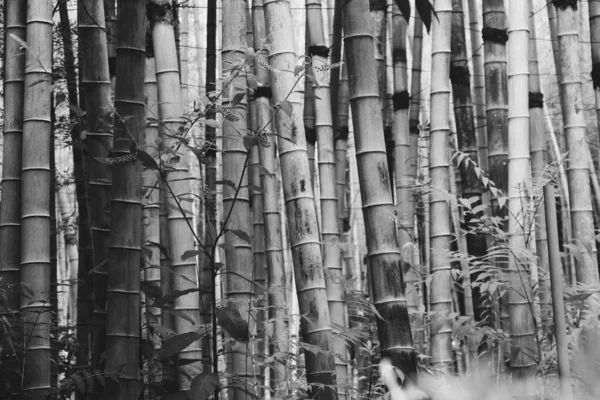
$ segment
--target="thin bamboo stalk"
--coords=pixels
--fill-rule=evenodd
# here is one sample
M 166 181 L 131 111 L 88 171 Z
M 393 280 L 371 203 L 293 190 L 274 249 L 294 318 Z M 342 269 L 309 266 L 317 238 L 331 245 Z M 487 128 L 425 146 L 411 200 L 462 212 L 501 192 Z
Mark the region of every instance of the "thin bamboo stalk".
M 44 399 L 51 393 L 51 348 L 50 344 L 51 312 L 50 299 L 51 289 L 50 236 L 51 228 L 50 191 L 52 176 L 50 154 L 53 144 L 51 113 L 52 102 L 51 98 L 52 48 L 52 0 L 42 0 L 36 3 L 36 7 L 27 7 L 26 49 L 24 79 L 22 152 L 21 219 L 21 253 L 20 268 L 21 290 L 20 315 L 22 319 L 24 344 L 22 395 L 33 400 Z
M 548 250 L 549 256 L 550 274 L 551 288 L 553 301 L 552 305 L 555 325 L 555 332 L 557 344 L 557 356 L 558 370 L 560 381 L 561 399 L 566 400 L 572 400 L 572 392 L 570 378 L 571 374 L 570 370 L 569 361 L 568 340 L 563 296 L 564 290 L 562 286 L 563 278 L 562 274 L 561 257 L 559 251 L 559 243 L 555 193 L 553 185 L 551 183 L 544 186 L 544 195 Z
M 117 36 L 117 31 L 116 0 L 103 0 L 104 4 L 105 25 L 106 31 L 106 38 L 108 53 L 108 60 L 111 80 L 116 74 L 116 58 Z
M 216 129 L 208 124 L 205 127 L 205 143 L 204 147 L 206 160 L 205 169 L 205 186 L 202 188 L 205 212 L 204 227 L 204 236 L 205 252 L 200 263 L 202 267 L 199 280 L 202 290 L 199 303 L 201 322 L 205 324 L 213 324 L 213 314 L 215 291 L 215 275 L 214 266 L 216 251 L 217 224 L 216 192 L 217 168 L 216 135 Z M 207 0 L 207 15 L 206 24 L 207 28 L 206 63 L 205 79 L 206 93 L 208 97 L 216 95 L 217 25 L 217 0 Z M 202 340 L 203 371 L 211 371 L 211 359 L 213 372 L 217 372 L 217 355 L 213 353 L 213 344 L 216 339 L 212 337 L 212 328 L 206 338 Z M 206 110 L 206 120 L 216 120 L 216 111 L 213 106 Z
M 189 14 L 187 4 L 183 4 L 180 11 L 181 25 L 180 34 L 181 46 L 180 55 L 181 63 L 180 68 L 181 88 L 182 106 L 183 112 L 188 112 L 189 104 L 189 30 Z
M 453 0 L 452 33 L 450 75 L 452 84 L 454 104 L 454 112 L 457 128 L 458 149 L 474 161 L 478 160 L 477 135 L 474 123 L 473 106 L 471 98 L 471 79 L 469 70 L 462 0 Z M 486 247 L 485 238 L 480 235 L 466 234 L 461 233 L 461 221 L 466 227 L 469 221 L 466 217 L 462 222 L 460 217 L 453 218 L 461 252 L 466 250 L 469 255 L 481 256 L 485 254 Z M 468 199 L 474 197 L 481 198 L 481 186 L 473 165 L 469 163 L 463 162 L 459 166 L 460 172 L 462 197 Z M 462 277 L 462 286 L 464 295 L 465 315 L 475 317 L 468 259 L 462 259 L 461 263 Z
M 534 181 L 534 187 L 540 188 L 547 162 L 546 150 L 547 146 L 544 123 L 543 97 L 540 80 L 537 47 L 537 38 L 533 10 L 533 1 L 529 0 L 529 76 L 530 150 L 532 177 Z M 540 200 L 536 205 L 535 230 L 538 276 L 538 292 L 540 303 L 542 329 L 546 329 L 551 312 L 550 303 L 550 290 L 548 280 L 548 252 L 544 202 Z
M 279 137 L 278 146 L 281 165 L 282 181 L 288 219 L 288 229 L 294 264 L 294 273 L 300 313 L 304 315 L 301 322 L 305 342 L 320 347 L 323 352 L 315 353 L 305 350 L 307 384 L 324 384 L 324 387 L 312 390 L 315 399 L 338 399 L 335 387 L 334 363 L 332 349 L 332 332 L 329 311 L 326 305 L 325 279 L 316 218 L 304 132 L 301 103 L 298 94 L 294 90 L 298 82 L 293 75 L 296 60 L 293 29 L 289 1 L 273 0 L 264 0 L 264 6 L 267 34 L 271 39 L 271 80 L 274 104 L 280 105 L 288 101 L 293 109 L 290 117 L 283 111 L 277 112 L 276 125 Z
M 408 174 L 416 185 L 419 173 L 418 168 L 420 153 L 419 149 L 420 133 L 419 124 L 420 106 L 422 94 L 421 83 L 421 76 L 423 53 L 423 22 L 416 13 L 414 23 L 412 49 L 411 84 L 411 91 L 409 114 L 410 152 L 410 169 Z M 421 310 L 423 297 L 422 285 L 417 282 L 422 279 L 422 263 L 420 259 L 419 244 L 419 224 L 413 223 L 414 228 L 413 239 L 414 253 L 411 270 L 406 274 L 407 294 L 409 313 L 414 314 L 410 317 L 413 336 L 417 351 L 423 352 L 424 337 L 423 322 Z M 413 219 L 418 222 L 419 218 L 416 212 L 416 207 L 419 201 L 419 194 L 413 190 Z
M 160 246 L 160 224 L 159 220 L 160 206 L 160 183 L 157 170 L 145 169 L 142 175 L 142 198 L 143 226 L 142 241 L 144 249 L 144 256 L 143 260 L 145 281 L 149 285 L 160 288 L 161 273 L 160 262 L 161 255 Z M 158 98 L 155 61 L 151 36 L 147 34 L 146 51 L 144 93 L 146 101 L 145 108 L 145 116 L 146 124 L 140 144 L 140 148 L 151 156 L 158 165 L 160 157 L 158 145 L 159 141 L 158 110 Z M 153 307 L 149 306 L 147 310 L 156 318 L 157 323 L 161 324 L 162 311 L 161 307 Z M 155 341 L 155 345 L 160 344 Z M 151 330 L 152 326 L 147 327 Z

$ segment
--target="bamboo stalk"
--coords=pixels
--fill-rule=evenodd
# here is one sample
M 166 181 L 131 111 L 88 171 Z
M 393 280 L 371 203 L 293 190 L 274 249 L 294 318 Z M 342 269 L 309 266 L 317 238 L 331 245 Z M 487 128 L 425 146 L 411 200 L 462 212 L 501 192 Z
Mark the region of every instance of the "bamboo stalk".
M 173 11 L 169 2 L 153 0 L 147 3 L 154 49 L 158 96 L 158 106 L 163 150 L 169 154 L 163 176 L 167 193 L 167 226 L 169 238 L 169 252 L 171 256 L 172 290 L 177 291 L 197 288 L 196 264 L 194 257 L 183 259 L 184 252 L 194 249 L 194 233 L 191 228 L 191 203 L 185 199 L 190 193 L 188 151 L 180 142 L 184 131 L 183 127 L 180 82 L 176 61 Z M 174 311 L 187 315 L 187 319 L 176 317 L 174 321 L 176 333 L 180 334 L 192 331 L 199 321 L 198 307 L 200 298 L 196 291 L 175 298 L 173 306 Z M 178 376 L 180 390 L 188 390 L 191 378 L 197 374 L 200 369 L 199 362 L 201 355 L 199 343 L 194 342 L 178 354 L 179 361 L 184 363 Z
M 375 44 L 371 31 L 372 27 L 367 18 L 367 3 L 359 0 L 352 0 L 345 3 L 343 10 L 346 55 L 350 89 L 350 102 L 352 109 L 354 134 L 368 251 L 370 280 L 373 291 L 374 304 L 382 318 L 377 319 L 379 337 L 383 356 L 391 359 L 391 363 L 413 379 L 416 372 L 415 355 L 411 337 L 410 324 L 404 290 L 403 268 L 400 249 L 395 239 L 396 227 L 385 144 L 380 103 L 378 99 L 377 65 L 375 59 L 364 56 L 374 51 Z
M 291 116 L 280 110 L 277 115 L 276 124 L 279 137 L 278 146 L 281 165 L 282 181 L 288 219 L 288 229 L 294 264 L 294 273 L 300 313 L 304 315 L 301 322 L 305 342 L 320 347 L 322 351 L 317 354 L 305 350 L 307 384 L 325 384 L 323 388 L 313 388 L 311 395 L 317 399 L 338 399 L 335 389 L 334 362 L 332 354 L 332 334 L 329 311 L 326 305 L 326 293 L 324 272 L 320 248 L 316 214 L 314 210 L 314 199 L 312 191 L 300 100 L 295 88 L 298 82 L 293 73 L 296 62 L 294 51 L 294 36 L 289 1 L 281 0 L 264 0 L 264 6 L 267 34 L 271 39 L 271 80 L 274 104 L 280 105 L 288 100 L 292 108 Z
M 52 0 L 40 0 L 35 7 L 27 7 L 26 49 L 24 76 L 24 98 L 22 149 L 21 222 L 21 253 L 20 268 L 21 290 L 20 315 L 22 319 L 24 346 L 22 395 L 35 400 L 47 398 L 51 389 L 51 356 L 50 339 L 51 317 L 50 294 L 51 290 L 50 235 L 50 188 L 52 177 L 50 153 L 53 148 L 53 139 L 51 122 L 52 92 L 51 88 L 52 56 Z
M 449 136 L 450 132 L 449 121 L 450 84 L 449 80 L 450 68 L 452 12 L 452 0 L 435 0 L 435 11 L 438 17 L 432 24 L 432 62 L 431 85 L 431 109 L 437 112 L 431 114 L 430 147 L 430 163 L 431 189 L 429 195 L 430 212 L 431 262 L 431 353 L 433 365 L 447 372 L 452 359 L 451 346 L 451 325 L 448 316 L 452 310 L 451 279 L 451 268 L 448 256 L 451 241 L 450 212 L 446 197 L 449 190 Z
M 19 0 L 7 0 L 5 4 L 5 18 L 4 22 L 5 34 L 4 95 L 11 100 L 4 103 L 4 131 L 2 181 L 2 200 L 0 204 L 0 269 L 0 287 L 6 291 L 5 306 L 0 308 L 0 317 L 14 323 L 13 318 L 18 318 L 20 295 L 20 275 L 21 241 L 22 174 L 21 167 L 23 140 L 24 85 L 25 55 L 22 49 L 22 44 L 26 37 L 26 3 Z M 10 354 L 10 347 L 3 343 L 2 355 L 6 355 L 16 363 L 16 354 Z
M 265 132 L 262 138 L 263 143 L 256 147 L 258 151 L 258 162 L 263 168 L 258 170 L 260 180 L 253 184 L 262 187 L 262 208 L 264 223 L 264 246 L 267 270 L 268 292 L 268 324 L 272 326 L 272 334 L 269 339 L 270 355 L 278 352 L 287 353 L 289 342 L 287 337 L 289 328 L 288 315 L 286 311 L 286 279 L 283 261 L 283 253 L 278 202 L 278 190 L 276 176 L 274 133 L 271 122 L 270 100 L 271 96 L 269 71 L 257 59 L 255 66 L 257 79 L 262 87 L 254 92 L 258 109 L 257 116 L 257 127 Z M 254 36 L 254 47 L 257 57 L 268 63 L 269 51 L 262 45 L 266 35 L 265 17 L 262 0 L 254 0 L 252 16 Z M 286 373 L 286 366 L 281 363 L 277 363 L 270 371 L 270 384 L 273 396 L 283 396 L 288 392 L 285 387 Z
M 552 296 L 553 300 L 552 304 L 555 328 L 555 332 L 557 345 L 557 356 L 558 370 L 560 381 L 561 399 L 566 400 L 572 400 L 572 392 L 570 379 L 571 373 L 569 363 L 569 352 L 568 350 L 569 340 L 567 336 L 567 331 L 563 295 L 564 291 L 562 283 L 563 279 L 562 273 L 561 258 L 559 250 L 558 225 L 556 215 L 555 196 L 553 184 L 549 183 L 544 188 L 544 195 L 548 250 L 549 256 L 550 276 Z
M 109 255 L 108 251 L 110 236 L 110 199 L 112 174 L 110 165 L 99 160 L 108 156 L 112 147 L 112 116 L 111 89 L 105 28 L 103 24 L 105 20 L 103 2 L 99 0 L 85 0 L 78 3 L 78 29 L 80 44 L 80 81 L 82 96 L 82 103 L 86 112 L 86 121 L 88 156 L 86 164 L 89 171 L 89 181 L 90 211 L 92 226 L 92 237 L 94 249 L 94 273 L 93 277 L 94 321 L 96 329 L 93 335 L 92 364 L 95 368 L 102 368 L 101 355 L 105 350 L 106 304 L 107 267 Z
M 520 0 L 510 0 L 509 6 L 508 55 L 509 62 L 508 73 L 509 105 L 508 124 L 509 156 L 508 160 L 509 176 L 508 199 L 509 216 L 508 227 L 508 244 L 512 254 L 509 258 L 509 280 L 511 288 L 508 292 L 508 303 L 510 335 L 513 348 L 521 349 L 518 353 L 511 351 L 510 366 L 514 378 L 512 388 L 513 395 L 518 398 L 527 399 L 537 396 L 538 392 L 535 376 L 539 356 L 536 340 L 536 328 L 533 309 L 534 301 L 530 285 L 529 272 L 530 267 L 527 258 L 530 232 L 529 197 L 528 191 L 531 183 L 529 143 L 529 62 L 528 58 L 529 48 L 529 14 L 528 3 Z
M 336 325 L 334 332 L 344 328 L 346 324 L 344 297 L 344 278 L 340 245 L 340 234 L 337 215 L 338 211 L 336 190 L 335 161 L 335 146 L 331 108 L 330 73 L 328 61 L 328 50 L 325 44 L 325 38 L 321 6 L 321 0 L 306 0 L 306 4 L 308 27 L 308 54 L 311 58 L 312 75 L 315 81 L 313 87 L 315 107 L 315 126 L 317 137 L 320 191 L 321 225 L 323 265 L 327 272 L 326 280 L 328 305 L 332 324 Z M 336 375 L 339 396 L 345 399 L 348 383 L 346 357 L 347 353 L 345 340 L 340 337 L 334 340 L 333 349 L 335 353 Z
M 131 399 L 138 396 L 141 388 L 140 375 L 140 273 L 142 230 L 142 167 L 140 161 L 115 163 L 113 167 L 114 177 L 111 199 L 111 223 L 113 227 L 110 238 L 108 277 L 106 343 L 106 371 L 119 371 L 116 379 L 107 381 L 109 393 L 117 393 L 116 399 Z M 144 83 L 146 60 L 145 54 L 146 40 L 145 1 L 118 1 L 118 30 L 121 34 L 117 44 L 117 78 L 115 94 L 115 103 L 116 111 L 114 151 L 115 157 L 131 156 L 132 145 L 138 145 L 142 141 L 145 124 Z
M 529 103 L 530 121 L 529 125 L 530 133 L 530 150 L 532 177 L 534 181 L 534 187 L 539 188 L 547 164 L 546 155 L 547 142 L 544 125 L 543 96 L 541 89 L 537 49 L 537 36 L 534 22 L 533 1 L 529 0 Z M 540 307 L 542 329 L 545 330 L 551 313 L 550 302 L 550 293 L 548 281 L 548 252 L 544 203 L 540 201 L 536 203 L 535 231 L 538 274 Z
M 577 3 L 569 3 L 557 8 L 557 34 L 560 51 L 560 72 L 561 101 L 563 112 L 564 128 L 569 155 L 567 169 L 571 208 L 571 223 L 574 240 L 583 245 L 581 261 L 576 263 L 576 274 L 577 282 L 587 286 L 588 290 L 594 290 L 600 286 L 594 234 L 588 159 L 589 150 L 586 138 L 586 131 L 581 94 L 581 85 L 579 55 L 579 43 Z M 598 295 L 592 295 L 588 300 L 590 305 L 598 303 Z

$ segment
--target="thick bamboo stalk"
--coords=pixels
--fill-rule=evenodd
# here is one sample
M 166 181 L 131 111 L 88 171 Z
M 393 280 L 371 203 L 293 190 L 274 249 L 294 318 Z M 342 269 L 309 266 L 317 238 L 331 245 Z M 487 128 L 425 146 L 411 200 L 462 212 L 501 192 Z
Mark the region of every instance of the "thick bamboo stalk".
M 554 318 L 557 347 L 557 358 L 558 370 L 560 381 L 561 399 L 566 400 L 572 400 L 572 393 L 570 377 L 571 373 L 569 363 L 568 340 L 563 296 L 564 292 L 563 285 L 563 280 L 558 232 L 557 213 L 556 209 L 554 188 L 551 183 L 544 186 L 544 196 L 548 251 L 549 255 L 550 275 L 551 286 L 553 302 L 552 305 Z
M 335 331 L 343 328 L 346 324 L 344 298 L 344 275 L 342 265 L 342 256 L 340 246 L 340 234 L 337 215 L 338 211 L 336 190 L 335 161 L 335 146 L 331 108 L 330 73 L 328 61 L 328 51 L 325 41 L 321 5 L 321 0 L 306 0 L 306 4 L 308 28 L 308 54 L 311 58 L 312 72 L 315 82 L 313 86 L 316 118 L 315 125 L 317 137 L 319 178 L 320 186 L 321 230 L 323 242 L 323 265 L 327 272 L 327 299 L 332 323 L 338 326 Z M 334 341 L 336 372 L 339 394 L 343 399 L 346 395 L 347 382 L 346 345 L 344 338 L 340 337 Z
M 491 0 L 483 3 L 483 17 L 484 63 L 486 95 L 486 113 L 488 145 L 489 177 L 502 192 L 506 195 L 508 187 L 508 174 L 507 170 L 508 160 L 507 122 L 508 104 L 506 45 L 508 38 L 506 31 L 506 17 L 504 9 L 504 0 Z M 492 199 L 492 215 L 506 216 L 506 210 L 499 207 L 497 199 Z
M 590 290 L 594 290 L 600 286 L 594 234 L 593 215 L 589 177 L 588 154 L 589 150 L 586 138 L 586 128 L 582 103 L 579 52 L 579 44 L 577 3 L 570 3 L 557 7 L 557 34 L 560 51 L 560 73 L 561 100 L 567 148 L 569 153 L 567 169 L 570 197 L 571 224 L 573 233 L 573 239 L 582 245 L 582 257 L 576 263 L 576 274 L 577 282 L 583 284 Z M 590 305 L 598 302 L 598 296 L 590 296 Z
M 50 188 L 52 177 L 50 161 L 50 153 L 53 148 L 53 137 L 51 129 L 52 85 L 51 79 L 52 65 L 52 1 L 44 0 L 36 3 L 36 7 L 27 7 L 27 16 L 26 41 L 27 45 L 24 79 L 24 98 L 22 152 L 21 221 L 21 259 L 20 263 L 21 289 L 20 311 L 23 325 L 24 342 L 23 375 L 22 386 L 23 396 L 32 399 L 44 399 L 49 395 L 51 387 L 50 367 L 51 363 L 50 333 L 51 323 L 50 294 L 51 290 L 50 277 L 51 273 L 50 254 Z
M 449 136 L 450 130 L 448 117 L 450 97 L 450 67 L 452 12 L 452 0 L 435 0 L 435 11 L 437 15 L 432 24 L 432 61 L 431 84 L 431 109 L 437 111 L 431 114 L 430 147 L 430 165 L 431 189 L 429 194 L 430 214 L 431 260 L 431 354 L 433 364 L 446 371 L 452 361 L 451 344 L 451 325 L 448 316 L 452 310 L 451 277 L 451 268 L 448 256 L 451 239 L 450 212 L 446 197 L 449 190 Z
M 382 355 L 390 358 L 393 364 L 409 376 L 414 377 L 416 370 L 415 355 L 411 336 L 410 325 L 404 290 L 403 266 L 400 250 L 396 240 L 396 230 L 385 144 L 381 111 L 378 99 L 377 67 L 374 58 L 364 56 L 373 51 L 375 46 L 370 22 L 366 17 L 368 9 L 366 2 L 358 0 L 350 0 L 343 7 L 346 55 L 348 70 L 356 152 L 367 241 L 369 265 L 369 271 L 374 303 L 381 317 L 377 319 Z
M 491 0 L 483 2 L 483 27 L 482 34 L 484 42 L 484 62 L 486 97 L 486 121 L 488 145 L 489 178 L 501 192 L 504 196 L 508 191 L 508 118 L 508 99 L 507 76 L 506 43 L 508 36 L 506 32 L 506 18 L 504 4 L 504 0 Z M 491 201 L 491 215 L 500 219 L 500 228 L 506 231 L 508 227 L 505 221 L 508 211 L 507 207 L 500 207 L 497 196 L 492 196 Z M 489 308 L 482 308 L 479 319 L 484 319 L 492 323 L 505 323 L 505 315 L 503 308 L 496 318 Z M 506 267 L 504 257 L 491 257 L 490 261 L 500 268 Z M 500 302 L 496 301 L 497 293 L 488 293 L 491 297 L 492 308 L 499 307 Z M 490 246 L 499 246 L 498 240 Z M 476 304 L 482 304 L 479 300 Z
M 0 308 L 0 316 L 14 323 L 11 313 L 15 313 L 13 317 L 18 318 L 20 289 L 21 225 L 21 194 L 22 176 L 21 167 L 23 139 L 24 82 L 25 60 L 25 54 L 22 48 L 26 35 L 26 3 L 19 0 L 7 0 L 5 4 L 5 44 L 4 97 L 11 100 L 4 103 L 4 131 L 2 181 L 2 200 L 0 204 L 0 268 L 0 287 L 5 293 L 5 305 Z M 2 341 L 3 354 L 11 354 L 10 347 Z
M 148 15 L 152 32 L 158 91 L 158 106 L 163 147 L 170 155 L 163 174 L 167 193 L 167 220 L 172 273 L 172 290 L 177 291 L 197 288 L 196 264 L 194 257 L 183 259 L 184 252 L 194 249 L 194 233 L 191 226 L 191 201 L 184 201 L 190 192 L 188 152 L 181 142 L 182 126 L 183 128 L 180 84 L 175 51 L 175 36 L 173 26 L 173 15 L 170 1 L 154 0 L 148 2 Z M 197 292 L 192 292 L 174 299 L 173 310 L 186 315 L 189 319 L 175 318 L 175 331 L 179 334 L 195 330 L 199 322 L 198 306 L 200 297 Z M 190 380 L 200 371 L 200 343 L 194 342 L 178 354 L 179 361 L 186 363 L 178 375 L 179 386 L 182 391 L 189 388 Z
M 508 225 L 508 242 L 511 252 L 509 259 L 509 276 L 510 288 L 508 292 L 509 331 L 513 348 L 519 348 L 519 352 L 511 352 L 510 367 L 514 378 L 511 390 L 516 398 L 528 399 L 537 396 L 537 386 L 535 376 L 538 359 L 536 339 L 536 329 L 533 310 L 533 296 L 531 291 L 527 258 L 531 219 L 528 208 L 529 200 L 528 192 L 531 182 L 529 144 L 529 27 L 528 20 L 529 16 L 528 3 L 520 0 L 510 0 L 508 21 L 510 21 L 508 48 L 508 87 L 509 93 L 508 133 L 509 149 L 508 160 L 509 176 L 508 199 L 509 216 Z
M 89 156 L 86 163 L 89 169 L 89 187 L 90 205 L 94 251 L 94 324 L 97 331 L 93 334 L 92 363 L 96 368 L 102 368 L 101 355 L 105 350 L 106 304 L 106 292 L 108 252 L 110 229 L 110 216 L 111 166 L 99 160 L 108 157 L 112 147 L 112 121 L 111 89 L 108 62 L 108 56 L 104 20 L 104 6 L 101 0 L 85 0 L 78 3 L 78 29 L 80 44 L 80 59 L 82 102 L 86 111 L 87 144 Z
M 255 66 L 257 79 L 262 87 L 254 92 L 258 109 L 257 116 L 257 126 L 265 132 L 260 136 L 264 142 L 257 146 L 260 166 L 259 182 L 253 183 L 262 188 L 262 208 L 264 224 L 264 247 L 266 259 L 269 307 L 268 312 L 268 322 L 273 328 L 267 330 L 273 333 L 269 339 L 270 353 L 287 352 L 289 343 L 287 337 L 289 328 L 288 315 L 286 311 L 286 275 L 284 270 L 280 214 L 278 204 L 278 191 L 276 175 L 274 132 L 271 122 L 270 100 L 271 96 L 269 71 L 257 59 Z M 253 15 L 254 47 L 257 57 L 268 63 L 269 52 L 263 46 L 266 27 L 262 0 L 253 0 Z M 273 396 L 285 396 L 286 366 L 281 363 L 276 363 L 269 377 Z
M 233 232 L 238 231 L 250 238 L 252 234 L 249 195 L 247 187 L 249 170 L 248 163 L 248 155 L 242 139 L 247 133 L 247 104 L 245 83 L 246 77 L 243 72 L 246 68 L 244 59 L 246 46 L 246 22 L 247 2 L 238 0 L 223 0 L 223 25 L 222 66 L 224 73 L 223 92 L 223 105 L 234 118 L 223 118 L 223 180 L 233 182 L 235 187 L 223 185 L 223 211 L 225 218 L 225 241 L 227 245 L 225 252 L 227 272 L 225 294 L 230 305 L 239 311 L 242 318 L 247 321 L 249 317 L 251 297 L 253 293 L 252 276 L 253 269 L 252 256 L 252 244 Z M 246 391 L 247 380 L 252 377 L 252 366 L 245 343 L 231 343 L 232 373 Z M 233 391 L 234 399 L 244 399 L 246 395 L 241 389 Z M 242 65 L 241 72 L 233 71 L 232 66 Z M 239 101 L 233 101 L 236 95 L 244 97 Z
M 276 126 L 279 137 L 278 146 L 281 165 L 283 189 L 286 203 L 289 236 L 294 264 L 294 273 L 300 313 L 306 316 L 301 319 L 304 341 L 312 345 L 319 346 L 323 352 L 315 353 L 305 350 L 307 380 L 309 384 L 325 384 L 323 388 L 313 388 L 313 398 L 325 400 L 338 398 L 335 388 L 334 364 L 329 310 L 326 306 L 326 292 L 324 271 L 320 248 L 319 235 L 313 197 L 302 116 L 302 108 L 299 96 L 294 90 L 298 82 L 293 73 L 296 62 L 296 56 L 294 52 L 294 36 L 289 1 L 281 0 L 265 0 L 264 5 L 267 34 L 271 39 L 271 80 L 274 104 L 280 105 L 288 101 L 292 108 L 291 116 L 282 111 L 277 111 Z
M 540 80 L 537 47 L 537 38 L 533 10 L 533 0 L 529 0 L 529 106 L 530 120 L 529 124 L 530 134 L 530 152 L 532 177 L 535 187 L 539 188 L 547 163 L 546 149 L 547 145 L 544 122 L 543 97 Z M 545 213 L 545 204 L 540 200 L 536 207 L 535 224 L 535 230 L 538 276 L 538 292 L 540 303 L 542 328 L 545 329 L 551 315 L 549 278 L 548 273 L 548 252 Z
M 111 196 L 111 225 L 108 276 L 106 346 L 106 371 L 117 372 L 117 380 L 107 380 L 107 386 L 113 387 L 116 399 L 132 399 L 138 396 L 141 388 L 140 371 L 140 274 L 142 226 L 142 166 L 140 161 L 136 161 L 131 149 L 140 145 L 143 139 L 145 122 L 144 85 L 146 59 L 145 55 L 146 39 L 145 0 L 131 1 L 119 1 L 118 2 L 118 29 L 120 33 L 117 44 L 117 52 L 115 104 L 116 110 L 114 150 L 115 157 L 132 157 L 133 161 L 118 162 L 113 165 L 114 177 Z

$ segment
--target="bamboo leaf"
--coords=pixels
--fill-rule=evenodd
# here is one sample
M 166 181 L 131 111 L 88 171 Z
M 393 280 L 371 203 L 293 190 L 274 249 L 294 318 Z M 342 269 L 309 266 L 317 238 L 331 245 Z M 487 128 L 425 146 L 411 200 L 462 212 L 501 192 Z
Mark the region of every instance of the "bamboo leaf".
M 156 356 L 157 359 L 164 359 L 172 356 L 179 353 L 190 345 L 194 342 L 198 340 L 203 336 L 198 333 L 194 332 L 188 332 L 186 333 L 180 334 L 173 337 L 163 343 L 161 349 L 157 351 Z
M 213 119 L 208 119 L 204 121 L 204 125 L 217 129 L 220 127 L 219 122 Z
M 192 293 L 200 290 L 197 288 L 191 288 L 184 290 L 174 291 L 162 297 L 156 299 L 152 305 L 152 307 L 159 308 L 164 306 L 175 299 L 190 293 Z
M 195 257 L 202 254 L 202 251 L 200 250 L 187 250 L 189 251 L 185 251 L 181 257 L 183 261 L 184 261 L 193 257 Z
M 288 101 L 287 100 L 280 103 L 280 107 L 291 119 L 293 112 L 293 108 L 292 104 Z
M 407 22 L 409 22 L 411 14 L 410 0 L 396 0 L 396 3 L 400 11 L 404 17 Z
M 228 307 L 216 307 L 214 310 L 216 316 L 219 324 L 232 338 L 240 342 L 248 343 L 250 337 L 249 333 L 248 322 L 242 319 L 238 310 Z
M 433 16 L 437 18 L 433 5 L 427 0 L 416 0 L 415 5 L 416 9 L 426 28 L 429 34 L 431 26 Z
M 251 136 L 245 135 L 247 136 L 243 136 L 243 142 L 244 146 L 247 151 L 250 151 L 252 147 L 259 144 L 259 137 L 255 135 L 256 136 Z
M 245 92 L 241 92 L 236 94 L 235 94 L 231 102 L 230 107 L 233 107 L 240 103 L 243 99 L 246 94 Z
M 215 180 L 215 185 L 219 185 L 219 184 L 231 187 L 231 188 L 235 189 L 236 187 L 235 183 L 229 180 L 217 180 L 216 182 Z
M 304 63 L 300 64 L 297 64 L 294 69 L 294 76 L 297 76 L 304 68 Z
M 157 170 L 160 168 L 159 167 L 155 160 L 146 152 L 139 149 L 137 151 L 137 155 L 140 160 L 145 168 L 152 170 Z
M 196 376 L 191 383 L 191 387 L 187 393 L 188 399 L 193 400 L 205 400 L 209 398 L 217 387 L 219 383 L 218 375 L 214 373 L 203 373 Z
M 245 232 L 241 230 L 230 230 L 228 229 L 227 231 L 232 233 L 242 240 L 249 244 L 253 243 L 249 235 Z

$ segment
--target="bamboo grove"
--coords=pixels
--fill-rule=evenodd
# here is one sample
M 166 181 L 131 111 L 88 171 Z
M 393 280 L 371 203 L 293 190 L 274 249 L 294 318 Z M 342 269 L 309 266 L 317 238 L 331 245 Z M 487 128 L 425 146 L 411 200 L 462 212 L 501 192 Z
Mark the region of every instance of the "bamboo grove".
M 600 210 L 600 0 L 2 0 L 2 141 L 0 215 L 0 399 L 317 399 L 321 400 L 528 399 L 596 399 L 600 397 L 600 287 L 598 250 Z

